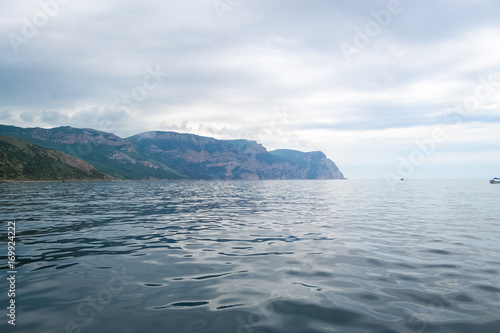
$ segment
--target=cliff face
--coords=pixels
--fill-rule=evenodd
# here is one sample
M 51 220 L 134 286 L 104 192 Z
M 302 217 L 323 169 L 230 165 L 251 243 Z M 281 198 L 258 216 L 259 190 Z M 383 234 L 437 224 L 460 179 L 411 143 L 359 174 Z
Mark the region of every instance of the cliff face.
M 304 153 L 299 151 L 289 150 L 280 150 L 269 152 L 260 144 L 254 141 L 242 140 L 220 140 L 189 134 L 183 134 L 171 132 L 146 132 L 127 139 L 137 146 L 138 151 L 148 157 L 159 161 L 167 165 L 190 178 L 197 179 L 343 179 L 344 177 L 335 164 L 331 161 L 321 152 Z
M 320 151 L 308 152 L 304 153 L 299 151 L 283 149 L 271 151 L 270 153 L 274 155 L 289 159 L 298 167 L 297 169 L 300 179 L 344 179 L 344 177 L 334 162 L 328 159 L 324 153 Z
M 242 140 L 222 140 L 190 134 L 171 132 L 146 132 L 124 139 L 112 134 L 89 129 L 62 127 L 51 129 L 30 128 L 26 129 L 0 125 L 0 134 L 15 136 L 44 147 L 60 150 L 94 165 L 98 171 L 110 174 L 117 178 L 128 179 L 286 179 L 343 179 L 343 175 L 332 161 L 320 152 L 305 153 L 291 150 L 280 150 L 269 152 L 260 144 L 254 141 Z
M 62 152 L 48 149 L 34 145 L 22 140 L 10 137 L 0 135 L 0 179 L 5 180 L 66 180 L 70 179 L 79 180 L 105 180 L 107 176 L 99 172 L 89 163 L 78 159 Z
M 260 179 L 259 174 L 260 163 L 256 158 L 257 154 L 267 153 L 264 147 L 256 142 L 243 140 L 221 140 L 189 134 L 184 134 L 169 132 L 148 132 L 127 138 L 137 146 L 139 151 L 149 158 L 156 159 L 192 179 Z
M 137 152 L 136 148 L 132 143 L 113 134 L 90 129 L 84 129 L 68 127 L 61 127 L 49 129 L 35 128 L 23 128 L 0 125 L 0 134 L 19 138 L 43 147 L 61 151 L 92 164 L 99 171 L 110 175 L 118 179 L 180 179 L 185 177 L 166 166 L 146 158 Z

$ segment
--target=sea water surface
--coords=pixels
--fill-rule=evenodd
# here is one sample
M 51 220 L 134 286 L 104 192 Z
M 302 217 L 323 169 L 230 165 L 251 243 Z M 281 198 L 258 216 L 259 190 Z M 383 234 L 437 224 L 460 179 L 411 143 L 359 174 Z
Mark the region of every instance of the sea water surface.
M 216 332 L 220 333 L 303 332 L 500 332 L 500 185 L 490 185 L 487 180 L 433 181 L 413 180 L 392 184 L 385 181 L 197 181 L 64 183 L 0 183 L 1 244 L 0 249 L 0 332 L 149 332 Z M 16 221 L 16 327 L 7 324 L 7 221 Z

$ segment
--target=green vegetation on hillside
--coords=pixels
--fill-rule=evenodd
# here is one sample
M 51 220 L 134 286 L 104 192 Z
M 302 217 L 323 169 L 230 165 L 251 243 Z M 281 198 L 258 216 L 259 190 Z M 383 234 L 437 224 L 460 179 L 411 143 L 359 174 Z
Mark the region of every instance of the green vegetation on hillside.
M 23 128 L 12 126 L 0 125 L 0 134 L 20 139 L 44 148 L 60 151 L 91 164 L 95 169 L 116 179 L 130 179 L 134 180 L 149 179 L 242 179 L 246 180 L 267 179 L 343 179 L 343 175 L 334 163 L 321 152 L 303 152 L 291 150 L 278 150 L 269 152 L 260 144 L 254 141 L 240 139 L 236 140 L 221 140 L 192 134 L 156 131 L 143 133 L 126 138 L 121 138 L 114 134 L 87 128 L 58 127 L 50 129 L 38 128 Z M 30 164 L 5 164 L 4 177 L 26 177 L 25 170 Z M 34 173 L 40 177 L 52 179 L 60 176 L 50 173 L 54 167 L 48 168 L 46 159 L 43 168 Z M 77 178 L 75 174 L 71 178 Z
M 103 180 L 107 176 L 94 169 L 92 165 L 63 153 L 34 145 L 19 139 L 0 135 L 0 180 L 84 180 L 95 179 Z

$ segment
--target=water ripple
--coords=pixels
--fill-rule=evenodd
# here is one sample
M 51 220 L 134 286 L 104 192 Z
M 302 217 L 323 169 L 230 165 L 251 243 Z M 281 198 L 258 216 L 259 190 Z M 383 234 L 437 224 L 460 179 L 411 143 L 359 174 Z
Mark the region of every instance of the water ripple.
M 63 332 L 69 323 L 76 323 L 83 332 L 321 332 L 459 332 L 500 332 L 500 273 L 499 246 L 500 219 L 492 207 L 497 207 L 498 188 L 482 182 L 408 181 L 393 187 L 382 181 L 184 182 L 166 182 L 59 183 L 0 183 L 1 226 L 5 229 L 7 221 L 16 221 L 18 265 L 18 324 L 23 332 Z M 6 293 L 0 293 L 0 303 L 5 304 Z M 1 321 L 0 331 L 7 331 L 6 322 Z M 7 266 L 2 263 L 0 270 L 7 271 Z

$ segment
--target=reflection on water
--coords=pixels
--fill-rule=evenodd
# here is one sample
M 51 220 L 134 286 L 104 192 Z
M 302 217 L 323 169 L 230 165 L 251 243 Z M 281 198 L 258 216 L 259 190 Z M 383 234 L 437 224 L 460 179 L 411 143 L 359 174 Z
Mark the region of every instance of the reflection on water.
M 0 183 L 0 208 L 3 230 L 10 219 L 17 222 L 18 275 L 16 300 L 18 315 L 15 329 L 24 332 L 298 332 L 500 332 L 500 219 L 493 207 L 497 206 L 500 188 L 483 181 L 409 181 L 391 186 L 384 181 L 271 181 L 249 182 L 175 182 L 61 183 Z M 4 316 L 0 323 L 1 332 L 11 329 Z M 0 304 L 7 305 L 6 288 L 2 288 Z M 8 269 L 2 256 L 1 272 Z

